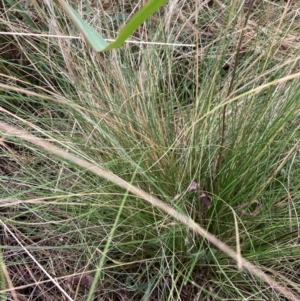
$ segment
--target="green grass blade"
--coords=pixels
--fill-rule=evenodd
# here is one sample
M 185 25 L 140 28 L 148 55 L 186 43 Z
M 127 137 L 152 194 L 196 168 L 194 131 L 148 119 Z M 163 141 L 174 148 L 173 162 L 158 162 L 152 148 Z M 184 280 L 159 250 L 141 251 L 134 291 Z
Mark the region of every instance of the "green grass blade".
M 19 16 L 21 16 L 24 20 L 30 26 L 34 29 L 39 30 L 39 28 L 32 18 L 31 18 L 29 13 L 28 15 L 28 11 L 22 6 L 22 2 L 17 1 L 7 0 L 7 4 L 4 5 L 6 5 L 8 4 L 9 6 L 14 8 L 14 10 L 18 11 Z
M 116 40 L 103 50 L 110 50 L 121 46 L 137 28 L 148 18 L 161 6 L 167 2 L 167 0 L 151 0 L 138 12 L 137 12 L 124 28 L 121 31 L 118 36 Z

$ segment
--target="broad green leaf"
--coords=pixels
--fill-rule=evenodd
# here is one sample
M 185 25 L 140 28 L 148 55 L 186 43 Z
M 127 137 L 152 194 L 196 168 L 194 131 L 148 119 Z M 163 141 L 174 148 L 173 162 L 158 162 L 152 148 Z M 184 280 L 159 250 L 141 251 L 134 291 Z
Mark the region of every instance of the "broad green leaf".
M 107 43 L 101 35 L 94 29 L 87 24 L 72 7 L 63 0 L 59 0 L 59 2 L 72 21 L 80 32 L 81 32 L 85 39 L 95 51 L 99 51 L 110 50 L 122 46 L 123 44 L 143 22 L 157 10 L 161 6 L 167 2 L 167 0 L 151 0 L 139 11 L 134 15 L 121 31 L 118 36 L 116 40 L 111 44 Z
M 109 44 L 105 41 L 99 33 L 85 22 L 73 8 L 63 0 L 59 0 L 60 3 L 64 9 L 79 31 L 81 32 L 85 39 L 95 51 L 101 51 L 106 48 Z
M 116 40 L 103 50 L 110 50 L 121 46 L 130 36 L 144 21 L 148 18 L 161 6 L 167 2 L 167 0 L 152 0 L 150 1 L 144 5 L 144 7 L 133 16 L 128 23 L 121 31 L 118 36 Z

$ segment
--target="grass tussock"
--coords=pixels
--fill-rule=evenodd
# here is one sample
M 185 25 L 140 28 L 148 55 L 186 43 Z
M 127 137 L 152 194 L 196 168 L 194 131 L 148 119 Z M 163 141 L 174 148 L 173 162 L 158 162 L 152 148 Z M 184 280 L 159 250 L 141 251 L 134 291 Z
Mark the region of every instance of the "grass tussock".
M 74 39 L 9 35 L 0 35 L 0 53 L 1 87 L 0 110 L 1 121 L 63 150 L 88 163 L 91 169 L 80 167 L 76 162 L 63 159 L 57 154 L 33 144 L 20 135 L 11 135 L 0 127 L 0 151 L 1 300 L 183 300 L 277 300 L 300 300 L 299 213 L 300 209 L 299 114 L 300 110 L 299 47 L 300 5 L 295 1 L 254 1 L 253 5 L 236 1 L 215 1 L 170 1 L 139 28 L 131 39 L 141 41 L 192 44 L 197 46 L 172 46 L 129 43 L 114 51 L 98 54 L 91 51 L 82 39 Z M 55 3 L 37 1 L 12 3 L 4 0 L 0 6 L 1 31 L 16 33 L 43 33 L 72 36 L 77 35 L 74 27 Z M 147 192 L 193 220 L 285 288 L 285 297 L 246 267 L 239 269 L 240 261 L 232 259 L 209 241 L 163 211 L 108 180 L 95 174 L 92 166 L 102 169 Z M 89 23 L 107 38 L 113 38 L 131 14 L 143 5 L 143 1 L 95 1 L 71 3 Z

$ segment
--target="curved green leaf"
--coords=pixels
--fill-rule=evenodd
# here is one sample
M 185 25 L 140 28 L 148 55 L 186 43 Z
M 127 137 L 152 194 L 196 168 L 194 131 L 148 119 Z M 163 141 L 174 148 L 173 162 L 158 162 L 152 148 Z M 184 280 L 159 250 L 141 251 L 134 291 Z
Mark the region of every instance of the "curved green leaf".
M 122 46 L 123 44 L 143 22 L 157 10 L 161 6 L 167 2 L 167 0 L 151 0 L 140 10 L 134 15 L 121 31 L 118 36 L 116 40 L 111 44 L 107 43 L 103 37 L 94 29 L 86 23 L 72 7 L 63 0 L 59 0 L 59 2 L 63 8 L 77 28 L 82 34 L 89 45 L 96 51 L 104 51 L 113 49 Z
M 60 3 L 74 24 L 77 28 L 82 34 L 89 45 L 96 51 L 101 51 L 107 47 L 109 45 L 98 32 L 86 23 L 72 7 L 63 0 L 59 0 Z
M 152 0 L 145 4 L 144 7 L 133 16 L 128 23 L 121 31 L 118 36 L 116 40 L 103 50 L 109 50 L 122 46 L 123 44 L 136 29 L 149 17 L 161 6 L 167 2 L 167 0 Z

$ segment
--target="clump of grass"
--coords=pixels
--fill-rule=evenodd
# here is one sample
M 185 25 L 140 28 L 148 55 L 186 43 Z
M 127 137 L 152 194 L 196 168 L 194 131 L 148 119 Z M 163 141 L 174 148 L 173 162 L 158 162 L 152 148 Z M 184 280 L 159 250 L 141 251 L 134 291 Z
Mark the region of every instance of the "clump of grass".
M 294 10 L 288 11 L 278 4 L 263 2 L 250 11 L 246 25 L 247 8 L 235 2 L 226 5 L 215 1 L 208 6 L 182 1 L 175 6 L 169 4 L 140 28 L 134 37 L 142 40 L 196 43 L 196 48 L 143 45 L 127 45 L 110 53 L 94 54 L 82 40 L 12 37 L 7 35 L 5 50 L 1 56 L 2 83 L 11 86 L 3 91 L 1 99 L 1 118 L 102 168 L 143 189 L 189 216 L 233 249 L 239 248 L 243 256 L 295 294 L 299 293 L 299 250 L 297 246 L 299 233 L 299 161 L 298 157 L 299 119 L 298 48 L 297 33 L 299 22 Z M 2 234 L 2 264 L 8 272 L 4 275 L 8 284 L 1 292 L 30 300 L 68 300 L 86 300 L 93 295 L 99 300 L 119 299 L 124 300 L 229 300 L 233 299 L 284 300 L 279 294 L 247 270 L 237 270 L 237 263 L 179 222 L 133 195 L 83 169 L 23 140 L 3 138 L 1 142 L 1 186 L 2 190 L 1 219 L 4 224 Z M 75 35 L 74 29 L 57 6 L 52 7 L 35 2 L 29 11 L 25 9 L 26 18 L 17 11 L 3 16 L 1 21 L 6 31 L 34 31 L 29 26 L 35 19 L 39 30 L 57 34 Z M 83 5 L 80 13 L 96 28 L 105 31 L 106 36 L 113 36 L 117 21 L 127 13 L 129 4 L 125 2 L 113 7 Z M 212 202 L 203 210 L 204 197 Z M 189 189 L 191 183 L 197 184 L 195 189 Z

